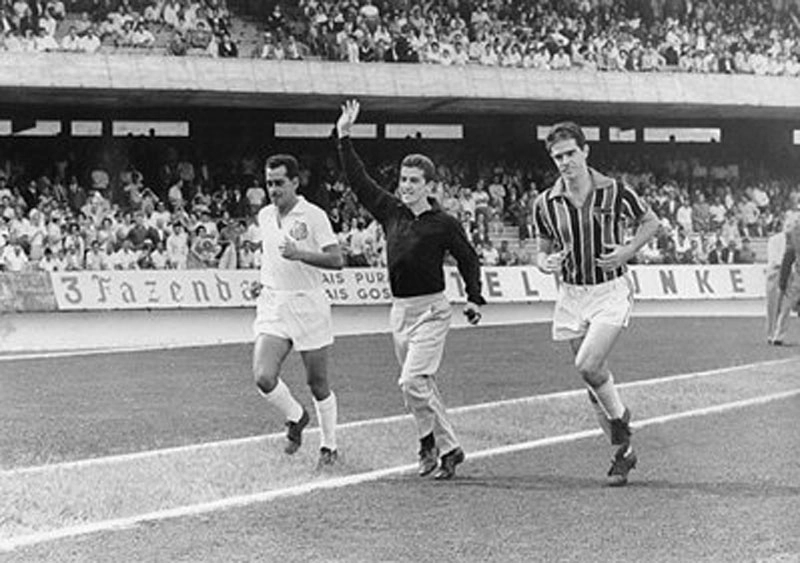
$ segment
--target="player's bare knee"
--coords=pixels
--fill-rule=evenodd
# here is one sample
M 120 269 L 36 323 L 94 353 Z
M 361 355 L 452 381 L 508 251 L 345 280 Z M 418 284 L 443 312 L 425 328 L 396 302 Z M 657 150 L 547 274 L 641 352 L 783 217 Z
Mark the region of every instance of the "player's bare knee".
M 598 385 L 602 383 L 606 376 L 604 368 L 603 360 L 599 357 L 594 356 L 590 354 L 579 354 L 575 359 L 575 367 L 586 382 L 591 384 L 591 381 L 599 381 Z
M 254 366 L 254 378 L 256 386 L 265 394 L 270 392 L 277 386 L 278 380 L 278 373 L 272 370 L 259 366 Z
M 607 380 L 607 376 L 601 373 L 595 372 L 587 372 L 583 373 L 580 373 L 585 383 L 594 389 L 602 386 Z
M 314 398 L 318 401 L 325 400 L 330 394 L 330 387 L 326 377 L 317 377 L 313 378 L 309 377 L 308 384 L 310 390 Z

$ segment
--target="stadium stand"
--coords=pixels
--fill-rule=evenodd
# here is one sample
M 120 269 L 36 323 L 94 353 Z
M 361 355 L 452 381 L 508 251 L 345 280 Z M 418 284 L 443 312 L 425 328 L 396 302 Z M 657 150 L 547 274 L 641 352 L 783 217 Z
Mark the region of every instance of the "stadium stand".
M 726 2 L 637 1 L 611 2 L 596 0 L 504 0 L 500 1 L 440 0 L 413 2 L 394 0 L 315 0 L 255 2 L 215 0 L 109 0 L 101 3 L 87 0 L 36 2 L 5 0 L 1 11 L 2 48 L 14 53 L 58 51 L 97 52 L 279 59 L 316 59 L 356 62 L 415 62 L 446 65 L 474 64 L 537 69 L 636 72 L 666 71 L 796 76 L 800 73 L 800 46 L 796 40 L 800 26 L 797 3 L 766 0 L 733 0 Z
M 255 155 L 247 155 L 235 163 L 191 158 L 190 152 L 159 144 L 155 153 L 145 145 L 130 151 L 128 164 L 117 177 L 111 177 L 104 167 L 86 164 L 100 161 L 84 153 L 84 161 L 75 161 L 75 151 L 54 155 L 51 161 L 7 157 L 0 168 L 0 253 L 3 269 L 16 272 L 28 269 L 229 268 L 251 268 L 259 266 L 257 229 L 253 226 L 255 213 L 267 200 Z M 779 229 L 784 212 L 798 208 L 800 189 L 796 182 L 728 164 L 716 165 L 705 162 L 689 151 L 655 165 L 646 158 L 616 162 L 612 158 L 597 164 L 630 184 L 647 199 L 663 220 L 662 234 L 656 243 L 643 249 L 639 261 L 643 263 L 713 263 L 719 261 L 753 262 L 764 259 L 764 238 Z M 435 150 L 427 150 L 439 164 L 434 195 L 444 209 L 460 219 L 486 265 L 528 264 L 534 255 L 531 204 L 538 191 L 552 182 L 554 172 L 546 163 L 529 161 L 524 155 L 495 161 L 458 147 Z M 327 208 L 351 266 L 379 266 L 385 263 L 383 234 L 367 212 L 357 204 L 331 154 L 331 147 L 310 146 L 302 155 L 301 191 Z M 385 185 L 395 184 L 397 158 L 372 163 L 373 174 Z

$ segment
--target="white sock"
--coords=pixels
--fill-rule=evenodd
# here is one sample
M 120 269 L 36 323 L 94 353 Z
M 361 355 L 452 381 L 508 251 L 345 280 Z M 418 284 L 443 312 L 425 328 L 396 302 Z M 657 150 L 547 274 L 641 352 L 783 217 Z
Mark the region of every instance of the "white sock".
M 607 381 L 600 386 L 593 389 L 596 397 L 607 413 L 609 418 L 614 419 L 620 418 L 623 416 L 625 409 L 615 385 L 613 376 L 609 370 Z
M 293 397 L 290 390 L 282 380 L 279 378 L 276 387 L 270 392 L 265 394 L 262 390 L 261 393 L 265 398 L 269 404 L 278 409 L 288 421 L 297 422 L 302 417 L 303 409 L 299 402 Z
M 333 450 L 337 450 L 336 439 L 336 429 L 338 412 L 336 396 L 331 390 L 329 396 L 321 401 L 314 400 L 317 417 L 321 431 L 321 446 Z
M 611 437 L 611 425 L 607 414 L 604 408 L 599 402 L 595 393 L 590 387 L 587 387 L 590 398 L 590 402 L 596 414 L 596 417 L 599 424 L 605 435 L 610 439 Z

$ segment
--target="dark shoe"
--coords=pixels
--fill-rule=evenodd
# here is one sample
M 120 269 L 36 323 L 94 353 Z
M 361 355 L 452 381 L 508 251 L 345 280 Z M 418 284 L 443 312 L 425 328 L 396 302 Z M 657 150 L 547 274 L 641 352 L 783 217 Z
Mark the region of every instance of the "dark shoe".
M 611 444 L 615 445 L 629 444 L 632 433 L 629 423 L 631 418 L 630 410 L 626 408 L 621 418 L 613 419 L 610 420 L 611 436 Z
M 773 340 L 769 341 L 769 343 L 774 346 L 783 346 L 783 344 L 784 344 L 782 340 Z
M 439 480 L 449 480 L 455 477 L 456 471 L 456 466 L 465 460 L 464 450 L 459 447 L 451 451 L 441 457 L 440 467 L 434 476 L 434 479 Z
M 637 461 L 637 457 L 630 443 L 621 445 L 618 449 L 612 461 L 612 465 L 608 472 L 608 485 L 615 487 L 627 485 L 629 472 L 636 467 Z
M 434 447 L 432 448 L 424 448 L 419 450 L 418 476 L 422 477 L 426 476 L 433 472 L 438 467 L 438 449 Z
M 335 465 L 338 459 L 338 450 L 332 450 L 326 447 L 322 447 L 320 450 L 320 454 L 319 459 L 317 465 L 317 470 L 323 470 L 330 467 Z
M 285 447 L 285 453 L 290 455 L 295 453 L 300 447 L 302 443 L 302 433 L 305 427 L 309 424 L 310 420 L 308 412 L 304 409 L 301 417 L 297 422 L 289 421 L 286 422 L 287 430 L 287 443 Z

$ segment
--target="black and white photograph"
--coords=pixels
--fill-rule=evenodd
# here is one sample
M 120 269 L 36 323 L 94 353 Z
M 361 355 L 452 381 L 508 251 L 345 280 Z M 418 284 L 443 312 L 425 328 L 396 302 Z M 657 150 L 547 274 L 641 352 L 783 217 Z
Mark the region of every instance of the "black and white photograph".
M 0 0 L 0 563 L 510 563 L 800 563 L 800 0 Z

